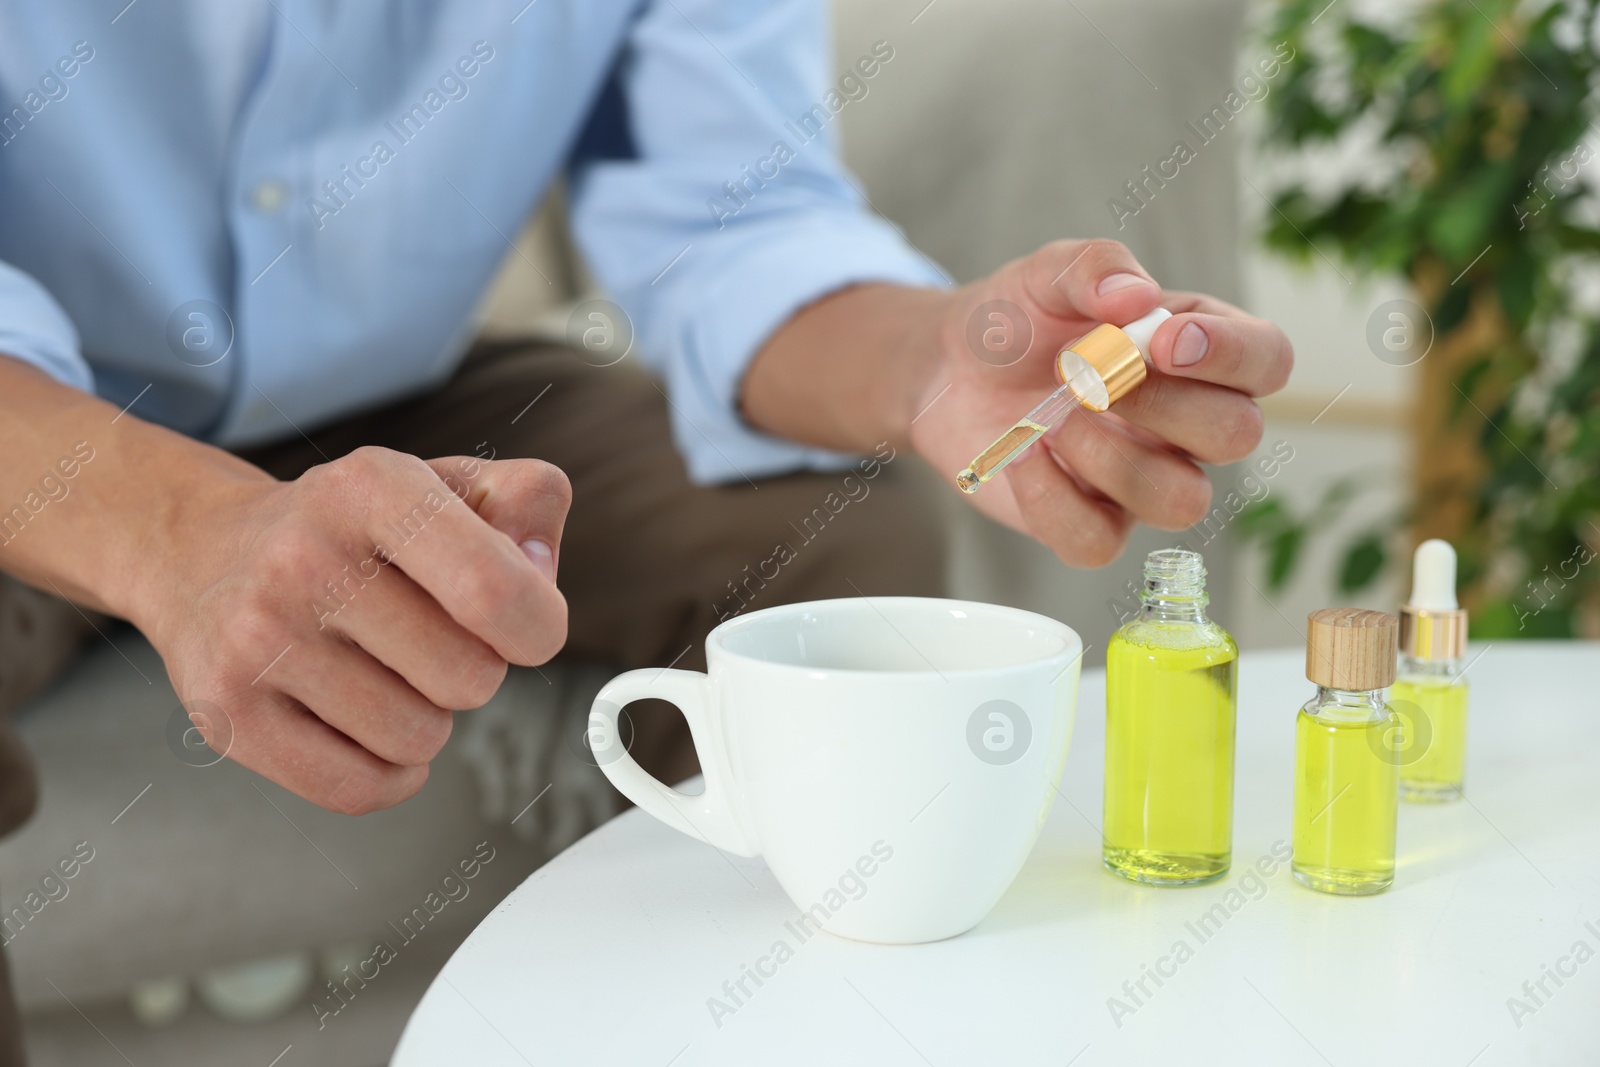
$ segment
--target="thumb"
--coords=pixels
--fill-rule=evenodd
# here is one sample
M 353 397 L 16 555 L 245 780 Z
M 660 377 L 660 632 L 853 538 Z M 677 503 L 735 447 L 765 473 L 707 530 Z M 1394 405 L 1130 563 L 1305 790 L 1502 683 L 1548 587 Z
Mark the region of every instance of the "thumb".
M 1091 321 L 1122 325 L 1152 311 L 1160 301 L 1161 289 L 1124 244 L 1109 239 L 1057 240 L 1016 262 L 1024 292 L 1046 314 L 1072 319 L 1080 316 Z
M 572 492 L 568 477 L 556 466 L 536 459 L 486 461 L 471 457 L 444 457 L 426 461 L 447 486 L 493 528 L 512 538 L 546 579 L 554 584 L 564 524 L 571 504 Z

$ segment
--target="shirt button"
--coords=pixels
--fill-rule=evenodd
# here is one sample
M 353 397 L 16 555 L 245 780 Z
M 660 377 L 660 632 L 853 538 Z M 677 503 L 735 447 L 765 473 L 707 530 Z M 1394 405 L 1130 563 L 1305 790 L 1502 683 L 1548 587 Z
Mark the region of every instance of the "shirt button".
M 274 180 L 267 180 L 261 182 L 254 187 L 250 195 L 251 205 L 258 211 L 265 213 L 274 213 L 282 209 L 288 198 L 288 190 L 284 183 Z

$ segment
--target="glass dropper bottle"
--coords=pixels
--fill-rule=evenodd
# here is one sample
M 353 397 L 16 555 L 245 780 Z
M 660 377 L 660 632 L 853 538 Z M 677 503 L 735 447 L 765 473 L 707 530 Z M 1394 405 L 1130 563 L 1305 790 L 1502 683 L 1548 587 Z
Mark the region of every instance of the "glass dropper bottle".
M 1395 871 L 1399 770 L 1395 741 L 1398 722 L 1385 696 L 1396 674 L 1397 620 L 1386 613 L 1350 608 L 1313 611 L 1307 621 L 1306 678 L 1318 687 L 1317 694 L 1298 711 L 1296 723 L 1292 875 L 1310 889 L 1341 895 L 1365 895 L 1384 891 L 1392 884 Z
M 1065 421 L 1079 406 L 1101 413 L 1144 380 L 1151 339 L 1161 323 L 1172 316 L 1168 310 L 1159 308 L 1121 328 L 1104 323 L 1063 349 L 1056 358 L 1055 373 L 1061 385 L 984 450 L 955 479 L 961 491 L 970 494 L 992 478 L 1049 430 Z
M 1391 691 L 1391 705 L 1406 723 L 1405 747 L 1400 756 L 1400 795 L 1403 800 L 1425 802 L 1451 801 L 1460 798 L 1465 770 L 1468 691 L 1464 670 L 1468 614 L 1458 604 L 1455 587 L 1456 554 L 1449 542 L 1430 538 L 1417 547 L 1414 556 L 1412 597 L 1400 613 L 1398 677 Z
M 1238 645 L 1231 636 L 1207 616 L 1206 570 L 1200 554 L 1176 547 L 1151 552 L 1145 561 L 1140 613 L 1113 634 L 1106 652 L 1106 722 L 1102 863 L 1110 871 L 1134 882 L 1162 886 L 1198 885 L 1223 877 L 1231 863 Z

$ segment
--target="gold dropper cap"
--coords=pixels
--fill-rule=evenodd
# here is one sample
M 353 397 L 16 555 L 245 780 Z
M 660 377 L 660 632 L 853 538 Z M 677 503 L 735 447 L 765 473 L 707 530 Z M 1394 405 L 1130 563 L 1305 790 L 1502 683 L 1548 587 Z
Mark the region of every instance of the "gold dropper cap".
M 1056 374 L 1062 384 L 1071 384 L 1085 407 L 1092 411 L 1103 412 L 1119 399 L 1144 381 L 1146 374 L 1144 358 L 1139 348 L 1123 329 L 1103 323 L 1060 352 L 1057 358 Z
M 1059 380 L 1073 390 L 1085 408 L 1097 412 L 1103 412 L 1146 379 L 1146 362 L 1155 331 L 1172 315 L 1165 308 L 1157 308 L 1146 315 L 1121 327 L 1102 324 L 1069 345 L 1057 356 L 1056 373 Z
M 1465 655 L 1468 624 L 1467 612 L 1463 609 L 1429 610 L 1406 605 L 1400 611 L 1399 638 L 1400 648 L 1406 655 L 1425 660 L 1441 660 L 1458 659 Z
M 1449 543 L 1440 539 L 1428 539 L 1416 547 L 1413 564 L 1413 589 L 1410 601 L 1402 608 L 1400 616 L 1400 649 L 1405 655 L 1424 660 L 1458 659 L 1465 654 L 1468 623 L 1466 612 L 1459 607 L 1456 595 L 1456 552 Z
M 1344 690 L 1367 691 L 1385 688 L 1393 684 L 1396 672 L 1397 622 L 1395 616 L 1379 611 L 1351 608 L 1329 608 L 1311 612 L 1307 624 L 1306 678 L 1319 686 Z

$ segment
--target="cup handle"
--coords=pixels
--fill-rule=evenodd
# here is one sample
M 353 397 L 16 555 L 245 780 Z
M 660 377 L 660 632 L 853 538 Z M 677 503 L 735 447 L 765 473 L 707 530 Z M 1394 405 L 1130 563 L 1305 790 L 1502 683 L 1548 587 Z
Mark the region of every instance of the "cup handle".
M 687 835 L 736 854 L 751 857 L 760 855 L 759 844 L 744 818 L 720 737 L 710 714 L 709 678 L 703 673 L 672 669 L 644 669 L 626 672 L 609 681 L 596 696 L 589 716 L 589 741 L 599 767 L 617 789 L 640 808 Z M 699 795 L 683 794 L 649 775 L 621 745 L 618 718 L 623 707 L 631 701 L 656 697 L 677 706 L 687 721 L 704 776 L 704 791 Z

